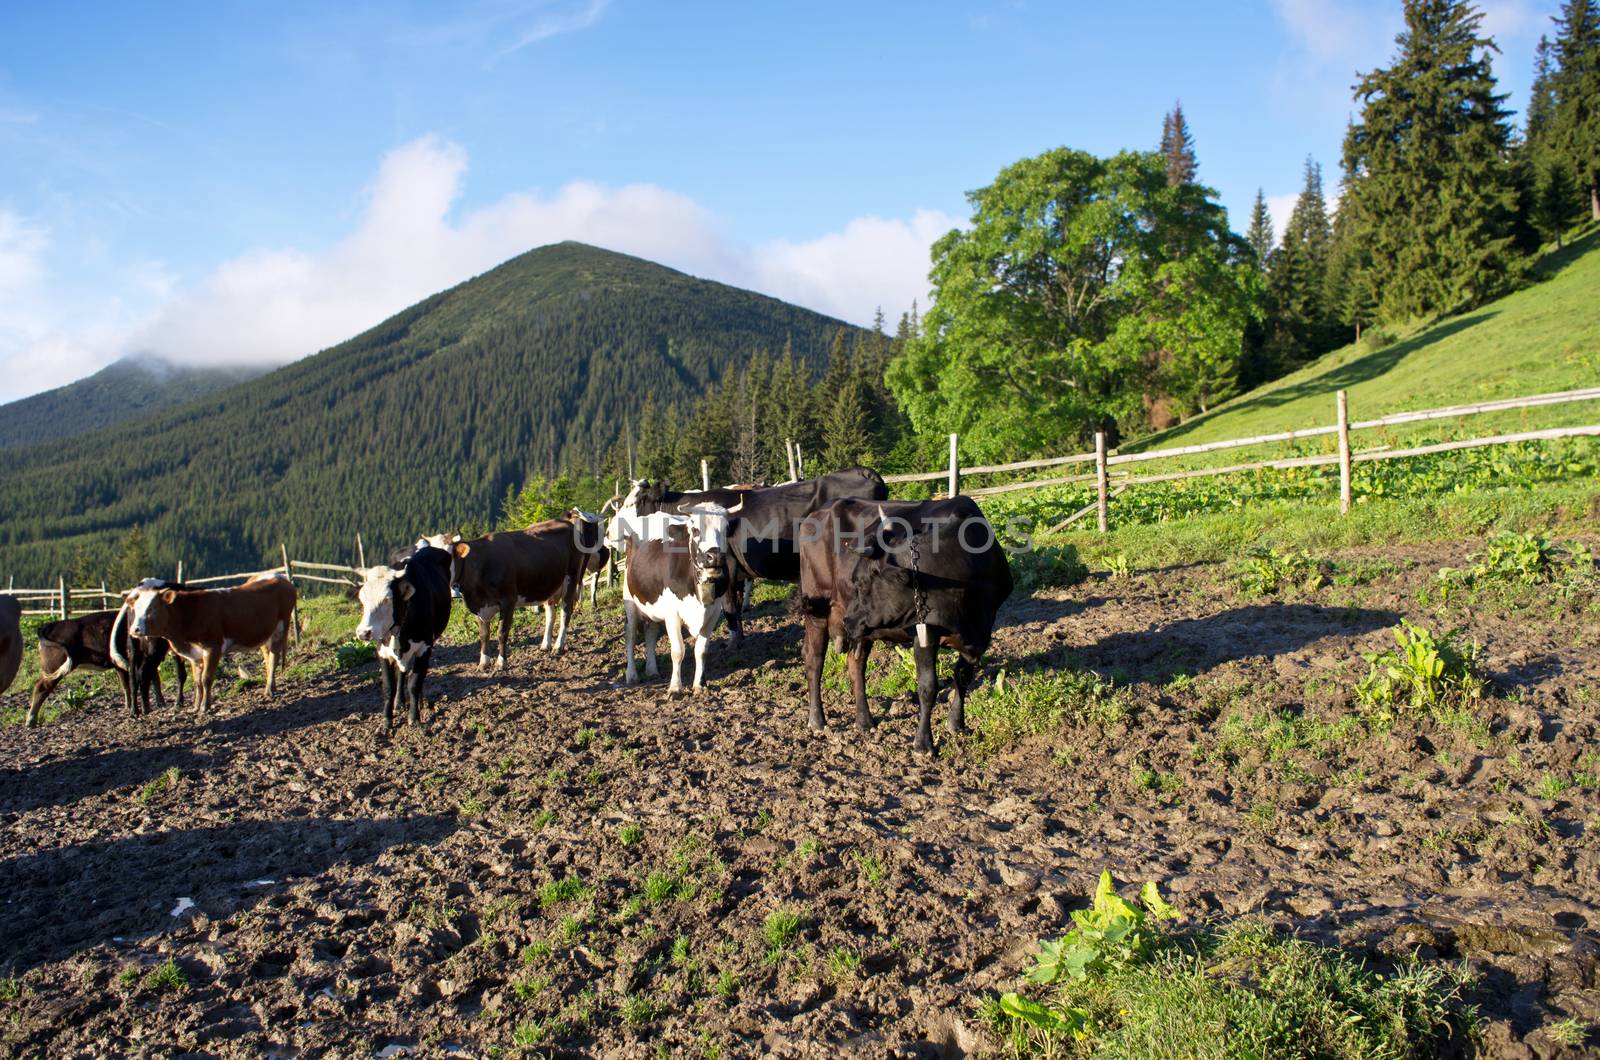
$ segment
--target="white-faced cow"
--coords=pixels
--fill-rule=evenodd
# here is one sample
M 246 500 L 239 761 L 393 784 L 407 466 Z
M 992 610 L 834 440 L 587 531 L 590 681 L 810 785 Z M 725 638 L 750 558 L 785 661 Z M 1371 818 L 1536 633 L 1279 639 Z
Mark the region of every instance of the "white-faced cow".
M 847 500 L 831 503 L 806 520 L 802 550 L 801 599 L 806 618 L 805 661 L 808 672 L 811 728 L 824 726 L 820 694 L 821 672 L 828 639 L 848 651 L 850 678 L 860 728 L 873 724 L 864 689 L 865 666 L 872 641 L 913 642 L 920 715 L 913 750 L 932 752 L 931 713 L 937 690 L 936 655 L 941 644 L 958 652 L 948 721 L 952 732 L 963 731 L 965 693 L 991 640 L 996 612 L 1013 590 L 1008 561 L 987 520 L 970 497 L 957 497 L 946 501 L 881 504 Z
M 729 547 L 735 561 L 725 608 L 733 647 L 742 642 L 742 609 L 745 586 L 759 579 L 797 583 L 800 577 L 798 529 L 803 519 L 825 504 L 839 498 L 885 499 L 888 491 L 880 474 L 868 468 L 853 468 L 801 481 L 754 489 L 735 487 L 688 493 L 671 492 L 656 482 L 637 481 L 617 511 L 621 514 L 647 515 L 659 511 L 682 513 L 692 506 L 709 503 L 738 509 L 738 517 L 729 528 Z
M 681 666 L 685 652 L 685 638 L 694 641 L 695 669 L 692 687 L 697 693 L 703 687 L 705 650 L 710 636 L 721 616 L 733 569 L 728 551 L 729 511 L 719 505 L 698 505 L 682 515 L 659 512 L 644 516 L 620 511 L 609 523 L 606 542 L 611 548 L 627 547 L 623 592 L 626 616 L 625 653 L 625 682 L 636 684 L 634 648 L 641 624 L 645 625 L 646 676 L 657 677 L 656 642 L 664 625 L 670 641 L 672 661 L 669 691 L 675 693 L 682 690 Z
M 276 695 L 276 672 L 284 660 L 297 597 L 293 584 L 282 572 L 256 576 L 237 587 L 222 589 L 141 589 L 132 594 L 131 632 L 136 636 L 165 639 L 178 654 L 195 666 L 197 716 L 204 716 L 213 704 L 212 688 L 222 658 L 231 651 L 259 648 L 262 653 L 268 696 Z
M 7 690 L 18 672 L 23 652 L 22 637 L 20 627 L 21 604 L 14 596 L 0 595 L 0 695 Z
M 551 649 L 550 628 L 555 607 L 560 606 L 561 619 L 553 650 L 558 653 L 564 648 L 568 623 L 581 589 L 583 575 L 604 559 L 598 517 L 574 509 L 563 518 L 545 521 L 518 531 L 492 533 L 481 538 L 453 543 L 452 581 L 468 610 L 478 618 L 480 629 L 480 665 L 487 670 L 491 620 L 500 617 L 499 651 L 493 666 L 503 670 L 508 652 L 509 633 L 517 606 L 541 603 L 545 608 L 545 632 L 542 647 Z
M 124 705 L 135 718 L 148 711 L 152 689 L 158 706 L 165 708 L 158 668 L 169 651 L 166 641 L 143 642 L 129 634 L 126 605 L 118 610 L 103 610 L 49 623 L 40 628 L 38 644 L 41 673 L 33 688 L 24 725 L 34 727 L 43 704 L 68 674 L 77 671 L 116 670 L 124 694 Z M 181 661 L 176 668 L 180 707 L 184 673 Z
M 434 644 L 448 624 L 452 602 L 450 590 L 451 554 L 441 549 L 424 545 L 398 564 L 367 569 L 358 595 L 363 612 L 355 636 L 377 644 L 384 705 L 384 731 L 392 730 L 395 706 L 403 696 L 410 725 L 421 725 L 422 692 Z

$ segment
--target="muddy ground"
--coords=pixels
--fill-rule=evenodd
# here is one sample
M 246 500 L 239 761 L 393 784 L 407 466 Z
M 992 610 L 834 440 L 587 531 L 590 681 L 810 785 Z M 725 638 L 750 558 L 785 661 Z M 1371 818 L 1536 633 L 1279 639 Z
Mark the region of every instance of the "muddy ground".
M 913 758 L 911 697 L 878 698 L 879 727 L 856 733 L 842 690 L 829 692 L 830 730 L 806 732 L 798 626 L 780 601 L 764 605 L 741 652 L 713 645 L 705 695 L 670 699 L 662 682 L 620 689 L 619 616 L 581 614 L 567 655 L 555 661 L 520 642 L 504 675 L 480 675 L 474 645 L 442 649 L 429 728 L 380 736 L 372 665 L 291 683 L 276 701 L 242 690 L 203 724 L 175 711 L 133 721 L 106 697 L 42 730 L 0 729 L 0 1054 L 491 1055 L 528 1051 L 615 1055 L 947 1056 L 998 1051 L 975 1014 L 981 998 L 1017 986 L 1036 939 L 1060 934 L 1104 867 L 1125 881 L 1157 880 L 1191 919 L 1262 914 L 1286 929 L 1370 955 L 1472 962 L 1486 1056 L 1557 1055 L 1549 1025 L 1563 1018 L 1600 1022 L 1600 790 L 1600 610 L 1592 594 L 1476 593 L 1424 607 L 1417 593 L 1481 542 L 1340 556 L 1332 585 L 1268 599 L 1244 595 L 1229 567 L 1191 566 L 1043 591 L 1007 605 L 988 674 L 1068 667 L 1100 673 L 1110 711 L 995 748 L 943 734 L 936 759 Z M 1345 724 L 1364 652 L 1387 646 L 1399 616 L 1470 629 L 1497 688 L 1464 720 Z M 774 911 L 797 913 L 799 929 L 774 947 L 763 928 Z

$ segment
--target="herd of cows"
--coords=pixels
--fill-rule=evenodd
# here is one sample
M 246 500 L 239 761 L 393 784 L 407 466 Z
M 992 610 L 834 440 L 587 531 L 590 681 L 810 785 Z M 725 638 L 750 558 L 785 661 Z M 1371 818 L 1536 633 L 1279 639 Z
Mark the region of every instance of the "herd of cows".
M 874 641 L 913 644 L 920 714 L 913 749 L 932 751 L 931 716 L 937 693 L 936 653 L 941 645 L 957 652 L 948 720 L 953 732 L 964 728 L 964 696 L 991 638 L 996 613 L 1013 588 L 1007 555 L 978 506 L 967 496 L 929 502 L 892 502 L 878 473 L 859 468 L 774 486 L 675 492 L 644 480 L 607 504 L 610 519 L 576 510 L 528 528 L 464 540 L 457 535 L 426 536 L 364 573 L 356 637 L 377 645 L 386 731 L 402 705 L 411 724 L 420 724 L 424 685 L 434 645 L 444 632 L 457 597 L 479 622 L 481 667 L 504 668 L 514 613 L 519 606 L 545 606 L 544 648 L 560 653 L 585 576 L 599 570 L 613 552 L 624 559 L 625 683 L 636 683 L 635 646 L 643 635 L 646 676 L 658 676 L 656 644 L 664 630 L 671 650 L 670 692 L 681 691 L 684 656 L 693 644 L 695 692 L 704 686 L 706 650 L 716 626 L 725 621 L 734 646 L 743 638 L 742 610 L 750 587 L 758 579 L 798 584 L 811 728 L 823 728 L 822 669 L 828 644 L 845 654 L 858 727 L 873 725 L 865 693 L 865 668 Z M 268 694 L 272 696 L 294 618 L 296 591 L 286 575 L 272 572 L 228 589 L 202 589 L 150 578 L 126 594 L 120 607 L 48 624 L 39 630 L 40 675 L 32 693 L 25 724 L 36 725 L 40 706 L 69 672 L 111 668 L 120 675 L 126 707 L 136 716 L 163 702 L 157 667 L 170 654 L 176 656 L 179 706 L 186 662 L 193 670 L 197 710 L 209 711 L 218 664 L 229 651 L 261 649 Z M 0 597 L 0 693 L 13 680 L 22 651 L 15 601 Z M 488 647 L 495 618 L 499 619 L 498 651 L 491 664 Z M 552 646 L 551 625 L 559 609 L 559 628 Z

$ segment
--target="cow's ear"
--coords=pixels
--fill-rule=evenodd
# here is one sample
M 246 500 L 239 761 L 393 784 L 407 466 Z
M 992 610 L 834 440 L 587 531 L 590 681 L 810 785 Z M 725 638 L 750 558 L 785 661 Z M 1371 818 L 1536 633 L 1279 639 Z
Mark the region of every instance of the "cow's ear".
M 160 597 L 164 604 L 171 606 L 175 601 L 177 594 L 175 590 L 167 589 L 160 592 Z
M 471 550 L 470 545 L 465 542 L 457 541 L 453 546 L 452 552 L 459 558 L 465 558 Z
M 402 599 L 410 599 L 414 593 L 415 587 L 411 582 L 405 579 L 399 579 L 394 583 Z

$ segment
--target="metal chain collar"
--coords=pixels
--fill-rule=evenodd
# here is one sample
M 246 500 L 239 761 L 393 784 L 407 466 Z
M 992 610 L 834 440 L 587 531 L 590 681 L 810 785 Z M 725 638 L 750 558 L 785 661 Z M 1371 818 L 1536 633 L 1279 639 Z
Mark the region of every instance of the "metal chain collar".
M 927 602 L 920 575 L 920 557 L 915 530 L 909 535 L 909 542 L 912 565 L 911 565 L 915 612 L 918 624 L 925 624 L 927 615 Z

